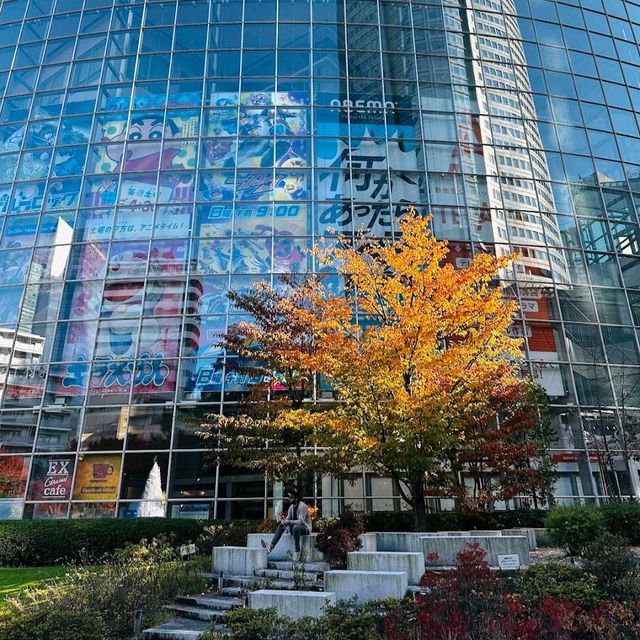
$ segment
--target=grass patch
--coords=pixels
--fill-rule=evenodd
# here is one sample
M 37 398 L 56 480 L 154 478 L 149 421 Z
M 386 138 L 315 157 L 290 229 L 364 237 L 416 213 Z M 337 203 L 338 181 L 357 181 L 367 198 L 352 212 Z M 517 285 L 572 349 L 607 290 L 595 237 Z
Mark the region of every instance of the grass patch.
M 7 568 L 0 568 L 0 608 L 5 598 L 15 595 L 24 587 L 31 586 L 43 580 L 54 578 L 62 575 L 66 572 L 66 568 L 61 566 L 47 566 L 43 567 Z

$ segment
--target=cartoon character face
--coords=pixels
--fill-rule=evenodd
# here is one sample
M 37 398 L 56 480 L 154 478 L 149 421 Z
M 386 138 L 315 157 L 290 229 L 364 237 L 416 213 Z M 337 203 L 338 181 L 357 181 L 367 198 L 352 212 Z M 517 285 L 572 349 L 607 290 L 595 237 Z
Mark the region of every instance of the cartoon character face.
M 274 237 L 274 255 L 281 258 L 285 257 L 290 255 L 294 249 L 293 239 L 286 234 L 285 234 Z
M 126 139 L 132 142 L 144 141 L 149 142 L 159 142 L 163 140 L 171 140 L 180 137 L 180 130 L 176 123 L 170 118 L 165 119 L 161 116 L 154 114 L 144 114 L 131 119 Z M 125 162 L 134 165 L 141 160 L 149 156 L 150 152 L 148 145 L 128 145 Z M 123 126 L 117 127 L 111 124 L 103 132 L 103 142 L 112 143 L 119 143 L 125 140 L 125 134 L 126 128 Z M 124 148 L 122 144 L 106 144 L 106 155 L 118 165 L 122 163 Z M 180 149 L 179 143 L 169 145 L 165 144 L 165 151 L 171 159 Z M 159 150 L 155 146 L 151 154 L 155 156 L 159 154 Z M 146 168 L 133 166 L 133 169 Z
M 278 162 L 278 166 L 285 168 L 305 168 L 307 164 L 305 160 L 298 156 L 290 156 Z
M 127 139 L 131 141 L 154 141 L 173 138 L 180 132 L 177 126 L 169 117 L 165 122 L 162 117 L 150 116 L 140 116 L 131 121 L 128 134 Z
M 116 255 L 109 263 L 108 272 L 111 277 L 118 277 L 124 269 L 122 275 L 133 276 L 134 279 L 107 283 L 104 290 L 102 303 L 101 316 L 115 321 L 109 324 L 108 354 L 123 357 L 131 357 L 135 348 L 135 337 L 137 333 L 138 318 L 145 303 L 145 290 L 143 278 L 146 269 L 147 255 L 142 251 L 128 250 Z M 138 348 L 143 348 L 157 342 L 159 335 L 159 324 L 152 318 L 145 324 L 145 333 Z M 148 294 L 146 304 L 151 306 L 153 310 L 162 296 L 158 294 Z
M 108 272 L 107 277 L 117 278 L 127 277 L 144 277 L 146 272 L 147 256 L 146 252 L 142 251 L 129 250 L 125 250 L 111 257 L 108 267 Z

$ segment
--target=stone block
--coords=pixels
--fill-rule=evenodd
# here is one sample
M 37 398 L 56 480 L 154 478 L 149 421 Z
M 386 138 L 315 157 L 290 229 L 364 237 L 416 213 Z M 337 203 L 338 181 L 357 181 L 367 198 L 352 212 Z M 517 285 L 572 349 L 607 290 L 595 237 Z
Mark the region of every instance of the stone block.
M 506 529 L 502 531 L 502 535 L 507 536 L 514 535 L 519 536 L 523 536 L 527 537 L 529 544 L 530 550 L 536 550 L 537 548 L 536 534 L 534 528 L 512 528 L 510 529 Z
M 377 549 L 376 536 L 378 535 L 375 533 L 364 533 L 359 535 L 359 539 L 361 543 L 360 551 L 376 551 Z
M 533 531 L 535 532 L 536 540 L 536 544 L 538 548 L 550 547 L 554 546 L 549 534 L 548 530 L 545 528 L 534 528 Z
M 422 552 L 421 538 L 425 533 L 407 532 L 376 532 L 376 550 L 388 552 Z
M 375 600 L 404 597 L 408 588 L 408 579 L 406 571 L 368 571 L 335 570 L 324 573 L 324 585 L 326 590 L 335 594 L 337 601 L 346 601 L 354 599 L 360 604 Z
M 487 551 L 486 559 L 491 567 L 500 567 L 500 556 L 510 556 L 517 555 L 520 566 L 527 566 L 529 562 L 529 542 L 525 536 L 500 536 L 484 537 L 478 536 L 438 536 L 421 538 L 427 569 L 455 565 L 457 554 L 464 549 L 468 544 L 479 543 L 481 548 Z M 428 559 L 429 555 L 434 553 L 438 555 L 437 559 L 432 561 Z
M 362 571 L 376 571 L 407 572 L 408 585 L 418 585 L 425 572 L 425 565 L 424 554 L 421 552 L 377 552 L 359 551 L 347 553 L 347 566 L 349 570 Z
M 321 592 L 311 591 L 272 590 L 266 589 L 254 591 L 249 594 L 249 608 L 257 609 L 275 608 L 279 614 L 294 619 L 299 619 L 305 617 L 320 617 L 328 607 L 336 604 L 336 594 L 328 591 Z
M 278 561 L 290 559 L 295 550 L 294 536 L 286 532 L 281 538 L 276 546 L 268 556 L 269 561 Z M 313 533 L 301 537 L 301 551 L 305 554 L 306 562 L 320 562 L 324 561 L 324 555 L 316 548 L 315 544 L 318 534 Z M 270 542 L 273 536 L 272 534 L 252 533 L 247 535 L 247 546 L 250 548 L 262 548 L 261 541 Z
M 212 571 L 215 573 L 222 572 L 226 575 L 247 576 L 253 576 L 256 570 L 267 568 L 267 551 L 262 548 L 230 547 L 219 547 L 213 548 L 212 555 Z

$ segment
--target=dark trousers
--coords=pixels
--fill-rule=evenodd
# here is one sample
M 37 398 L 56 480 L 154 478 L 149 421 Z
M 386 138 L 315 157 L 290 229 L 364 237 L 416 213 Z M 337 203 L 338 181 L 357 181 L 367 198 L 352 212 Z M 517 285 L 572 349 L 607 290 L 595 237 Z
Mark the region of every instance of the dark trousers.
M 310 534 L 306 526 L 301 524 L 289 525 L 285 525 L 279 524 L 271 541 L 271 549 L 275 548 L 286 529 L 289 529 L 289 531 L 294 537 L 295 550 L 298 554 L 300 551 L 300 540 L 301 536 Z

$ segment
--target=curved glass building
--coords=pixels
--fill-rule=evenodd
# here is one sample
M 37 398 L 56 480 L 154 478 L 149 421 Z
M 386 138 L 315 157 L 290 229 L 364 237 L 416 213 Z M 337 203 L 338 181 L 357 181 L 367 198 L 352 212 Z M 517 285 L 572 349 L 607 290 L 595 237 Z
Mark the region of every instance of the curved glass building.
M 4 0 L 0 5 L 0 518 L 167 515 L 171 517 L 264 517 L 282 488 L 205 454 L 193 418 L 230 409 L 250 382 L 216 346 L 216 336 L 239 317 L 224 294 L 287 273 L 312 273 L 317 267 L 306 251 L 319 237 L 365 228 L 374 237 L 392 237 L 408 204 L 432 215 L 435 234 L 450 241 L 452 262 L 462 268 L 476 252 L 520 253 L 522 258 L 501 280 L 505 296 L 519 299 L 522 311 L 512 331 L 525 337 L 527 371 L 544 387 L 551 401 L 559 476 L 555 491 L 561 501 L 640 495 L 640 377 L 638 339 L 640 320 L 640 129 L 640 2 L 617 0 L 145 0 Z M 402 504 L 390 480 L 355 469 L 353 484 L 325 478 L 310 479 L 308 491 L 327 514 L 345 501 L 366 509 L 400 509 Z

